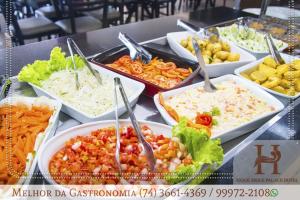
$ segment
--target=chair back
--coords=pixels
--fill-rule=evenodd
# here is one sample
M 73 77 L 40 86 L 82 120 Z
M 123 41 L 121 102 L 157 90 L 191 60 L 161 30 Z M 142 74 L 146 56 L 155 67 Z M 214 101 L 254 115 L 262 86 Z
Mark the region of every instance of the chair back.
M 107 0 L 67 0 L 67 5 L 69 9 L 69 15 L 71 23 L 72 32 L 75 33 L 76 33 L 75 21 L 76 16 L 81 15 L 82 15 L 83 12 L 86 12 L 96 10 L 103 9 L 103 22 L 104 24 L 107 20 L 107 16 L 108 6 Z
M 24 40 L 23 35 L 20 28 L 16 15 L 14 14 L 15 12 L 15 5 L 13 1 L 9 0 L 0 0 L 0 8 L 5 20 L 6 29 L 7 27 L 9 32 L 10 31 L 11 31 L 10 27 L 12 26 L 14 31 L 12 36 L 15 37 L 12 39 L 17 39 L 20 44 L 24 44 Z

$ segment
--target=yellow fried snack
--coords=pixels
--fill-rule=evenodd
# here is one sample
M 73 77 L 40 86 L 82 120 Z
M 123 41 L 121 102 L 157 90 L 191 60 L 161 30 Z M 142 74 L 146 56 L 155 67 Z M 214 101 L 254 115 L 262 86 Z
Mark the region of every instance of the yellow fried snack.
M 288 80 L 298 78 L 300 78 L 300 70 L 296 70 L 298 71 L 288 71 L 284 73 L 284 77 L 288 79 Z
M 255 81 L 258 80 L 256 81 L 263 82 L 267 80 L 267 76 L 263 73 L 259 71 L 255 71 L 250 74 L 250 78 Z
M 250 76 L 246 73 L 242 72 L 241 75 L 242 76 L 246 78 L 247 79 L 251 80 Z
M 275 68 L 276 68 L 277 64 L 275 60 L 271 57 L 268 57 L 263 60 L 263 64 L 264 64 L 270 67 Z
M 286 92 L 285 88 L 284 88 L 280 86 L 278 86 L 271 88 L 271 89 L 280 93 L 281 93 L 285 94 Z
M 258 69 L 259 67 L 259 71 L 263 73 L 268 77 L 274 76 L 276 73 L 276 69 L 275 69 L 264 64 L 259 64 Z
M 296 93 L 296 91 L 294 87 L 293 86 L 291 87 L 287 90 L 287 94 L 291 96 L 294 96 Z
M 277 66 L 276 71 L 277 74 L 281 75 L 288 71 L 289 69 L 289 65 L 288 64 L 285 64 Z
M 274 59 L 270 57 L 266 57 L 263 61 L 253 68 L 243 72 L 241 72 L 241 76 L 242 76 L 265 87 L 280 93 L 288 95 L 293 96 L 300 92 L 300 59 L 295 60 L 290 63 L 282 64 L 280 65 L 276 63 Z
M 294 85 L 296 92 L 300 92 L 300 79 L 296 79 L 298 80 L 295 80 Z
M 291 62 L 291 67 L 295 69 L 296 70 L 300 70 L 300 60 L 293 60 L 295 61 Z
M 281 79 L 280 86 L 281 86 L 286 89 L 288 89 L 292 86 L 292 82 L 285 79 Z
M 271 88 L 275 87 L 279 85 L 281 80 L 279 79 L 281 78 L 275 77 L 269 77 L 267 81 L 262 84 L 262 86 L 266 87 L 267 88 Z

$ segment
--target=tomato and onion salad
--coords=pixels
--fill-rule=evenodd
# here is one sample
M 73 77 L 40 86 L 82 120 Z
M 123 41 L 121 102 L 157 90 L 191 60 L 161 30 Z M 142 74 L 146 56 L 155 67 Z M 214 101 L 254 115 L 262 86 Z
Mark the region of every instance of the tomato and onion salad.
M 138 142 L 138 139 L 132 126 L 125 126 L 120 128 L 121 139 L 120 152 L 120 158 L 122 173 L 120 177 L 115 160 L 116 132 L 114 127 L 103 128 L 93 131 L 90 135 L 84 136 L 78 136 L 73 138 L 66 142 L 64 147 L 57 152 L 51 159 L 49 163 L 49 170 L 50 174 L 55 181 L 60 184 L 122 184 L 124 180 L 131 184 L 163 184 L 167 183 L 164 179 L 164 174 L 175 171 L 177 167 L 184 165 L 188 165 L 192 164 L 192 157 L 177 137 L 169 138 L 162 135 L 154 134 L 152 130 L 144 124 L 141 128 L 147 142 L 152 146 L 156 160 L 156 173 L 149 173 L 149 168 L 147 160 L 142 147 Z

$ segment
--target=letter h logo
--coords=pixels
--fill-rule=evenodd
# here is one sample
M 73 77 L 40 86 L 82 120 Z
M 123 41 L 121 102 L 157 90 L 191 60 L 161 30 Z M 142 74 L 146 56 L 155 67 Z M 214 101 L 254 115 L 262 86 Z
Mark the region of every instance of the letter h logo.
M 256 174 L 264 174 L 262 169 L 262 165 L 263 163 L 268 164 L 273 164 L 273 173 L 271 174 L 280 174 L 278 168 L 278 163 L 281 157 L 281 153 L 279 150 L 279 146 L 281 145 L 271 145 L 273 149 L 271 152 L 271 157 L 269 157 L 262 155 L 262 149 L 264 145 L 255 145 L 257 150 L 257 157 L 255 163 L 256 170 Z

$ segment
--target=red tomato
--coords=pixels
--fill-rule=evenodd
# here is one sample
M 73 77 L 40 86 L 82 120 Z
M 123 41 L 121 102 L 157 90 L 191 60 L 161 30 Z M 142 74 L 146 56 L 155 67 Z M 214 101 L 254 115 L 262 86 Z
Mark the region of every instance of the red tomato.
M 213 123 L 212 116 L 210 114 L 202 113 L 204 114 L 198 113 L 197 112 L 196 120 L 195 118 L 197 124 L 199 124 L 210 127 L 212 126 L 212 121 Z

